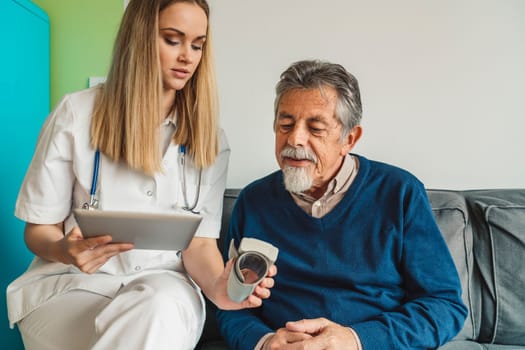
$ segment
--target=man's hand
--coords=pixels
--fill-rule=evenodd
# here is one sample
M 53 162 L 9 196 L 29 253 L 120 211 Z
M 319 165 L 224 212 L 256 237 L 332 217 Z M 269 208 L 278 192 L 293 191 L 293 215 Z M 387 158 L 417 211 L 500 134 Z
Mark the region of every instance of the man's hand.
M 268 337 L 266 341 L 265 341 L 261 350 L 267 350 L 290 349 L 304 349 L 300 346 L 304 340 L 312 339 L 312 336 L 306 333 L 302 332 L 294 332 L 289 330 L 285 328 L 281 328 L 276 331 L 276 333 Z M 294 347 L 297 345 L 299 347 Z
M 348 328 L 323 318 L 316 319 L 306 319 L 294 322 L 287 322 L 285 328 L 280 329 L 264 343 L 263 350 L 336 350 L 358 350 L 357 342 L 352 331 Z

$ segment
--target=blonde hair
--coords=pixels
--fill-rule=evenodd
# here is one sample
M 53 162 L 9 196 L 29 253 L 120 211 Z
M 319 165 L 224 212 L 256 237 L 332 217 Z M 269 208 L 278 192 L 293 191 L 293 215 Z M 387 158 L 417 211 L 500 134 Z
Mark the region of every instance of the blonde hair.
M 92 145 L 114 161 L 124 161 L 132 168 L 139 169 L 150 175 L 161 170 L 160 127 L 162 121 L 165 117 L 162 113 L 162 82 L 158 46 L 158 23 L 159 13 L 168 6 L 177 2 L 186 2 L 195 4 L 202 8 L 208 18 L 207 38 L 204 44 L 201 61 L 192 77 L 182 90 L 176 92 L 173 109 L 177 112 L 177 127 L 174 137 L 174 142 L 186 146 L 188 155 L 192 157 L 197 168 L 204 168 L 213 164 L 218 153 L 218 100 L 211 46 L 209 18 L 209 7 L 206 0 L 131 0 L 125 12 L 118 32 L 113 51 L 113 57 L 106 83 L 99 88 L 94 107 L 91 128 L 91 139 Z

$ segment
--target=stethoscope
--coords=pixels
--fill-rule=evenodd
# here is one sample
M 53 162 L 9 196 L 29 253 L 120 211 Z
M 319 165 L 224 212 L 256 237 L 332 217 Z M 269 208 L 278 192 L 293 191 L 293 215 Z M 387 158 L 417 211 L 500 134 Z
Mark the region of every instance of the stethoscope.
M 180 159 L 182 170 L 182 190 L 184 203 L 183 210 L 197 214 L 200 213 L 194 210 L 198 204 L 200 192 L 201 185 L 202 171 L 202 167 L 199 171 L 196 194 L 192 205 L 188 204 L 187 194 L 186 175 L 185 167 L 186 159 L 186 148 L 184 144 L 179 146 Z M 84 203 L 81 208 L 90 210 L 94 209 L 98 209 L 99 202 L 96 196 L 97 187 L 100 161 L 100 151 L 97 149 L 94 156 L 94 163 L 92 179 L 89 202 Z

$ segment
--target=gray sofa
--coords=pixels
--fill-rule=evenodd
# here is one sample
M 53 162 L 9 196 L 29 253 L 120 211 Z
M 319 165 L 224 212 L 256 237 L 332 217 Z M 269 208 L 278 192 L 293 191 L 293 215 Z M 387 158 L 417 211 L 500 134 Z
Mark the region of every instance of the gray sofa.
M 525 350 L 525 189 L 500 189 L 496 190 L 476 190 L 462 191 L 440 190 L 427 190 L 428 195 L 435 217 L 452 254 L 459 273 L 463 290 L 463 299 L 469 310 L 469 314 L 461 331 L 454 339 L 440 348 L 440 350 L 468 350 L 472 349 L 501 350 Z M 215 319 L 213 306 L 209 304 L 206 325 L 198 350 L 225 350 L 228 348 L 221 339 Z M 226 232 L 230 214 L 239 191 L 238 189 L 227 189 L 224 198 L 223 221 L 221 236 Z

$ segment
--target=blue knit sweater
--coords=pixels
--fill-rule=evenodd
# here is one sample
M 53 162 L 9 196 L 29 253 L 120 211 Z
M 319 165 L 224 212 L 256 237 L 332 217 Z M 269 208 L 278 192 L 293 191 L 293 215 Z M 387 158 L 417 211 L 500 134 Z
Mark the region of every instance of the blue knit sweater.
M 263 306 L 257 309 L 234 311 L 219 311 L 217 315 L 221 331 L 231 349 L 247 350 L 253 348 L 262 336 L 284 326 L 285 322 L 309 318 L 324 317 L 340 324 L 352 327 L 360 337 L 364 350 L 409 349 L 433 349 L 450 339 L 460 330 L 466 316 L 466 308 L 462 302 L 458 275 L 447 247 L 434 220 L 424 187 L 416 178 L 404 170 L 358 156 L 360 168 L 357 176 L 343 199 L 335 208 L 322 218 L 313 218 L 298 207 L 283 186 L 282 172 L 278 171 L 247 186 L 240 194 L 232 214 L 226 246 L 233 237 L 238 247 L 241 237 L 255 237 L 271 243 L 279 248 L 278 271 L 270 299 L 264 301 Z

